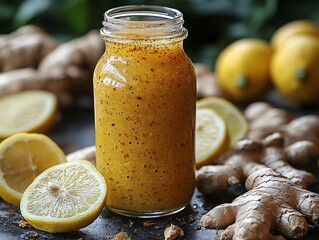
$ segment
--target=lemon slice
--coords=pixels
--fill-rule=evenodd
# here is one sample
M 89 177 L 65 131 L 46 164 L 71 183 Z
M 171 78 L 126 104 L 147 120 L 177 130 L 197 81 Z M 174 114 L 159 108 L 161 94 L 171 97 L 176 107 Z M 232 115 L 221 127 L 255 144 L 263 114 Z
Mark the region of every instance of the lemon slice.
M 237 142 L 239 140 L 245 137 L 248 132 L 248 123 L 246 119 L 241 112 L 235 105 L 228 101 L 222 98 L 212 97 L 202 99 L 197 102 L 197 108 L 209 108 L 213 110 L 223 119 L 226 124 L 228 135 L 230 139 L 230 146 L 233 147 Z
M 46 91 L 36 90 L 32 90 L 8 95 L 0 98 L 0 138 L 4 139 L 5 138 L 19 132 L 43 132 L 49 130 L 55 122 L 57 113 L 57 99 L 55 95 L 51 93 Z
M 198 169 L 205 165 L 213 164 L 216 157 L 218 157 L 222 152 L 226 150 L 228 146 L 226 125 L 221 117 L 216 114 L 213 110 L 209 109 L 201 108 L 196 110 L 196 121 L 195 144 L 196 168 Z
M 0 195 L 5 201 L 18 206 L 23 192 L 34 179 L 38 175 L 46 169 L 54 165 L 61 163 L 66 162 L 66 157 L 60 148 L 50 139 L 44 135 L 40 134 L 34 134 L 21 133 L 11 136 L 0 143 Z
M 106 184 L 103 177 L 92 164 L 85 160 L 78 160 L 57 165 L 50 168 L 39 175 L 30 185 L 25 191 L 21 200 L 20 209 L 23 216 L 33 227 L 50 233 L 74 231 L 86 226 L 93 222 L 99 215 L 105 205 L 106 191 Z

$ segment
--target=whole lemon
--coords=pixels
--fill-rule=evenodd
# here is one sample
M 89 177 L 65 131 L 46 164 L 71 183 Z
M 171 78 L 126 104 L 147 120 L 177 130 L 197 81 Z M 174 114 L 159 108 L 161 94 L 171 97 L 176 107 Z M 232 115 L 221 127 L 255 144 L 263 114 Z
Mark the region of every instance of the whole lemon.
M 278 29 L 277 30 L 273 35 L 271 39 L 271 45 L 276 49 L 280 48 L 286 40 L 290 37 L 298 35 L 309 35 L 318 36 L 319 38 L 319 28 L 314 22 L 307 20 L 295 20 L 284 25 Z
M 234 42 L 225 48 L 217 58 L 216 67 L 217 80 L 220 86 L 231 99 L 240 102 L 247 102 L 255 100 L 266 92 L 270 83 L 270 79 L 269 68 L 272 52 L 270 45 L 266 41 L 255 39 L 243 39 Z
M 319 73 L 318 69 L 319 63 L 319 38 L 308 35 L 297 35 L 299 36 L 290 37 L 280 49 L 276 50 L 271 62 L 271 74 L 272 80 L 276 88 L 286 97 L 298 103 L 305 104 L 310 104 L 315 102 L 319 97 Z

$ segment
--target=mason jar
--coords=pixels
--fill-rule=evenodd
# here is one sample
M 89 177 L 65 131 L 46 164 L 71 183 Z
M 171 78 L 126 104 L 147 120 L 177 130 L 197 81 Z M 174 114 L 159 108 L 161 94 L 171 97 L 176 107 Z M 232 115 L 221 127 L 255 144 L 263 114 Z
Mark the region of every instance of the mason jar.
M 106 205 L 110 210 L 123 215 L 139 217 L 155 217 L 167 215 L 180 211 L 190 202 L 195 188 L 194 139 L 196 94 L 196 83 L 194 67 L 183 48 L 183 41 L 187 36 L 187 31 L 183 26 L 183 16 L 180 11 L 167 7 L 142 5 L 140 6 L 125 6 L 112 9 L 105 13 L 101 35 L 106 45 L 106 51 L 97 64 L 94 74 L 94 91 L 97 169 L 103 174 L 107 183 L 107 192 Z

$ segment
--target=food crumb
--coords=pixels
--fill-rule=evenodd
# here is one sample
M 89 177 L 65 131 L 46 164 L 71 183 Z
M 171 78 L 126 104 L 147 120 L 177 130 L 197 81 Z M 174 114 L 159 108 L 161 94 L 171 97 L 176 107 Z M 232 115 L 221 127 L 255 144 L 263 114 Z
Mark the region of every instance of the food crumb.
M 29 227 L 29 223 L 28 222 L 24 220 L 20 220 L 19 225 L 20 228 L 24 229 L 28 227 Z
M 35 238 L 36 238 L 40 235 L 39 234 L 35 232 L 35 234 L 34 232 L 31 236 Z
M 184 235 L 184 234 L 183 230 L 179 227 L 175 225 L 171 224 L 170 226 L 165 229 L 164 234 L 165 240 L 173 240 L 178 238 L 179 237 Z
M 149 221 L 145 221 L 143 224 L 144 227 L 150 227 L 154 225 L 154 222 Z
M 112 240 L 131 240 L 131 237 L 127 234 L 129 233 L 123 232 L 118 232 L 120 233 L 116 234 Z
M 192 214 L 188 216 L 188 221 L 191 223 L 195 222 L 195 220 L 196 220 L 194 215 Z

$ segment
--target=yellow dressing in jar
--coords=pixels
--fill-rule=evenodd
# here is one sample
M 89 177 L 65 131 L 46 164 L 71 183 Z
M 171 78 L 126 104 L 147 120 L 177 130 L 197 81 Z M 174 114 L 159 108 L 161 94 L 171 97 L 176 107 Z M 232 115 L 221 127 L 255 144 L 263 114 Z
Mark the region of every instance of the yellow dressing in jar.
M 107 196 L 106 205 L 110 210 L 124 215 L 140 217 L 154 217 L 166 215 L 176 212 L 182 209 L 190 202 L 195 186 L 194 149 L 194 136 L 196 93 L 196 83 L 193 65 L 183 50 L 183 40 L 187 34 L 186 30 L 182 27 L 182 14 L 178 11 L 170 8 L 151 6 L 128 6 L 109 10 L 105 15 L 104 27 L 101 31 L 101 35 L 106 41 L 106 50 L 96 67 L 94 75 L 94 89 L 97 167 L 106 179 L 107 185 Z

